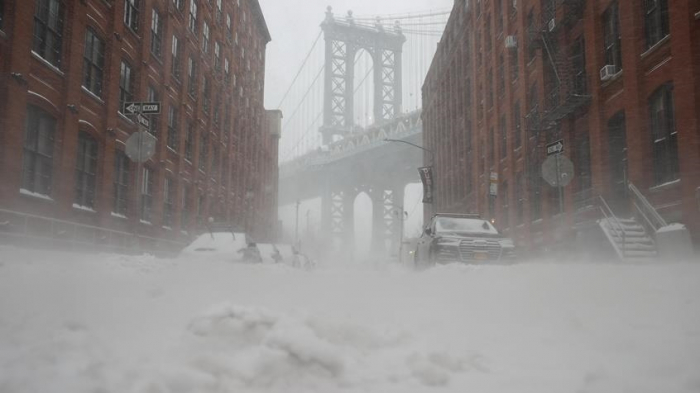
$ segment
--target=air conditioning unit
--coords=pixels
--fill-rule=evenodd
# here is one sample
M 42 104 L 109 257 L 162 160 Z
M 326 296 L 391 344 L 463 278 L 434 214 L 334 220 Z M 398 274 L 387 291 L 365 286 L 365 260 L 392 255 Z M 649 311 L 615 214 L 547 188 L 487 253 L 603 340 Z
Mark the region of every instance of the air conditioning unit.
M 505 47 L 509 49 L 517 48 L 517 40 L 516 36 L 510 35 L 505 37 Z
M 616 73 L 616 66 L 614 65 L 606 65 L 600 69 L 600 77 L 601 81 L 606 81 L 611 79 Z
M 553 18 L 549 20 L 548 25 L 548 30 L 549 32 L 553 32 L 556 28 L 556 22 L 555 18 Z

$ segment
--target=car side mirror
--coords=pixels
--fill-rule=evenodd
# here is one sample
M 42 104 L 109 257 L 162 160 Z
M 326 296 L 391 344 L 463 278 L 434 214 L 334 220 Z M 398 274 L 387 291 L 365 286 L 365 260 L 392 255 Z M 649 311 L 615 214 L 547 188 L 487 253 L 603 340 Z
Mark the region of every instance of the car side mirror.
M 432 235 L 432 229 L 429 227 L 425 228 L 425 229 L 424 233 L 429 236 Z

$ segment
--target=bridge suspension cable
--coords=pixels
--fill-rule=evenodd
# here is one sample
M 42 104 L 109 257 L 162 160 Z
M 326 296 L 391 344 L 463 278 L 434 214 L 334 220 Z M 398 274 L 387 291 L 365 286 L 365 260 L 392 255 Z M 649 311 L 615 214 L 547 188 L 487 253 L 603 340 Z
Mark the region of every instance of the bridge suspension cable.
M 291 83 L 277 107 L 279 109 L 282 105 L 292 89 L 294 85 L 304 69 L 316 46 L 321 37 L 323 32 L 321 30 L 315 39 L 311 48 L 302 63 Z

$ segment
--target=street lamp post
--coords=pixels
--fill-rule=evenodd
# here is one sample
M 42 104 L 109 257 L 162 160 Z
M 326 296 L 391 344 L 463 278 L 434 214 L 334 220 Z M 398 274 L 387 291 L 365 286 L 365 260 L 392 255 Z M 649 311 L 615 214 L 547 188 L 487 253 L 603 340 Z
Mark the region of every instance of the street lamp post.
M 431 150 L 415 144 L 406 140 L 396 139 L 385 138 L 384 141 L 389 142 L 395 142 L 407 144 L 414 147 L 422 150 L 426 152 L 430 155 L 430 160 L 428 164 L 429 168 L 430 166 L 431 168 L 434 163 L 434 152 Z M 435 212 L 435 203 L 434 201 L 430 203 L 431 205 L 431 209 L 433 215 Z M 432 192 L 432 187 L 431 190 Z

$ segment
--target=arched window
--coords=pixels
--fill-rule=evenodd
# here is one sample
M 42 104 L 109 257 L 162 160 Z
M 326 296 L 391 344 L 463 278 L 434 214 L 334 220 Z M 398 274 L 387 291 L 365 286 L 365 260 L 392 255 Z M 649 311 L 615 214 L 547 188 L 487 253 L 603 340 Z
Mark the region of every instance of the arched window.
M 74 203 L 78 206 L 93 209 L 95 205 L 97 164 L 98 146 L 97 141 L 88 132 L 80 131 L 78 138 L 75 187 L 76 190 Z
M 679 179 L 679 161 L 677 143 L 677 133 L 675 126 L 673 96 L 673 87 L 672 83 L 666 83 L 657 89 L 650 97 L 649 101 L 650 123 L 650 127 L 653 149 L 654 179 L 656 185 Z
M 47 196 L 51 195 L 52 187 L 53 155 L 56 121 L 51 115 L 38 107 L 31 105 L 27 109 L 27 114 L 25 126 L 25 136 L 23 154 L 23 172 L 22 189 L 35 193 Z

